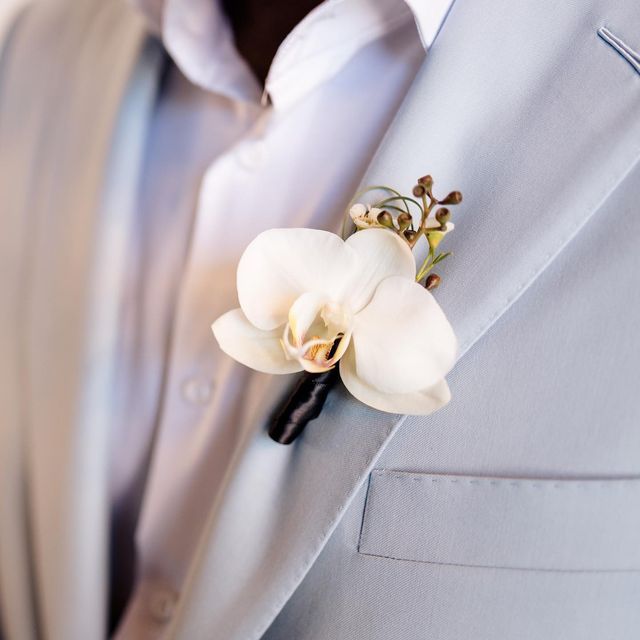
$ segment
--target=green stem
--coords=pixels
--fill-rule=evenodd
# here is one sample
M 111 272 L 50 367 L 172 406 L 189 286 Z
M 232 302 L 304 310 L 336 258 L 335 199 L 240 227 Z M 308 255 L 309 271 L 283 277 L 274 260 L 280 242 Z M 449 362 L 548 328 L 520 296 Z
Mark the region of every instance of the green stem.
M 416 282 L 420 282 L 429 272 L 433 266 L 433 262 L 429 263 L 434 259 L 434 251 L 430 248 L 427 256 L 423 262 L 420 268 L 416 277 Z
M 385 209 L 391 209 L 398 212 L 402 213 L 406 213 L 405 209 L 393 205 L 387 204 L 385 205 Z
M 350 207 L 353 204 L 362 196 L 372 191 L 386 191 L 393 194 L 399 198 L 403 198 L 402 194 L 396 190 L 390 187 L 383 185 L 375 185 L 366 188 L 356 194 L 352 199 L 349 204 Z M 408 206 L 405 204 L 407 213 L 410 213 Z
M 389 203 L 400 200 L 405 204 L 406 212 L 410 214 L 410 211 L 407 202 L 411 203 L 418 207 L 421 212 L 423 211 L 422 207 L 419 202 L 412 198 L 406 196 L 398 195 L 397 196 L 390 198 L 385 199 L 379 202 L 375 203 L 378 208 L 383 208 Z

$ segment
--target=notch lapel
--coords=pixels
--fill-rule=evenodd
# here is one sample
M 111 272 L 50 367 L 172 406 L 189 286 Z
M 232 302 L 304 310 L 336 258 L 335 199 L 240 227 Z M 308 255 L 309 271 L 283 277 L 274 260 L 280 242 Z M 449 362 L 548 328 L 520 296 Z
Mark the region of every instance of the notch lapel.
M 640 155 L 640 89 L 634 72 L 608 51 L 596 32 L 602 24 L 626 25 L 632 34 L 638 32 L 640 16 L 633 2 L 614 3 L 607 0 L 561 6 L 551 1 L 520 3 L 458 0 L 447 23 L 370 167 L 366 182 L 410 185 L 412 179 L 428 170 L 436 178 L 436 194 L 445 194 L 454 187 L 464 193 L 464 202 L 452 212 L 458 225 L 445 246 L 456 254 L 437 268 L 445 284 L 436 293 L 460 340 L 460 358 L 498 320 L 581 229 L 634 166 Z
M 640 151 L 640 95 L 635 74 L 613 58 L 597 36 L 597 28 L 607 21 L 629 26 L 629 33 L 640 33 L 639 16 L 632 2 L 613 3 L 602 0 L 579 3 L 533 2 L 513 3 L 508 0 L 458 0 L 375 158 L 363 184 L 389 184 L 407 189 L 425 172 L 434 174 L 439 195 L 458 188 L 466 197 L 456 216 L 456 233 L 447 240 L 456 253 L 439 270 L 445 282 L 437 296 L 459 336 L 462 356 L 526 289 L 588 221 L 636 162 Z M 383 449 L 402 422 L 402 417 L 381 413 L 357 403 L 342 389 L 332 393 L 321 416 L 307 427 L 303 437 L 289 448 L 270 442 L 264 432 L 264 420 L 249 425 L 221 495 L 214 506 L 170 636 L 185 639 L 208 636 L 236 640 L 259 639 L 308 571 Z M 282 380 L 264 396 L 273 404 Z

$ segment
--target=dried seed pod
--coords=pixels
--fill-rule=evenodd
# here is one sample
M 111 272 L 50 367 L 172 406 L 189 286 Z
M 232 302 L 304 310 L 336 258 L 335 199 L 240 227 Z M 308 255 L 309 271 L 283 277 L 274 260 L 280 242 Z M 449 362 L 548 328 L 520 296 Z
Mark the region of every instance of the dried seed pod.
M 424 285 L 427 290 L 432 290 L 438 287 L 441 282 L 441 277 L 435 273 L 431 273 L 426 279 Z
M 412 218 L 410 214 L 406 213 L 401 213 L 397 218 L 398 228 L 399 226 L 400 231 L 404 232 L 405 230 L 409 228 L 412 223 Z
M 442 225 L 446 225 L 446 224 L 451 218 L 450 210 L 444 207 L 437 211 L 435 216 L 437 221 Z
M 377 218 L 377 222 L 383 226 L 390 228 L 394 228 L 393 218 L 388 211 L 383 211 L 378 214 Z
M 444 204 L 456 205 L 462 202 L 462 193 L 458 191 L 452 191 L 439 203 Z

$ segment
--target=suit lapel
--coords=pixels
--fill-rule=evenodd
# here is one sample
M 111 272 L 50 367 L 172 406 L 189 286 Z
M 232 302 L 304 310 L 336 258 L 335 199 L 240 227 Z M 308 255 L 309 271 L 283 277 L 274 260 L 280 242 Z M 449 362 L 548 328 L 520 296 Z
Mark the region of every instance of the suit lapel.
M 461 357 L 497 321 L 586 223 L 627 174 L 640 156 L 640 108 L 637 81 L 617 56 L 609 54 L 596 32 L 602 24 L 625 26 L 630 34 L 637 33 L 638 15 L 632 4 L 595 0 L 585 4 L 519 3 L 458 0 L 441 34 L 371 166 L 367 181 L 409 185 L 414 177 L 430 171 L 436 179 L 437 194 L 457 187 L 464 193 L 464 202 L 453 213 L 458 226 L 445 246 L 456 254 L 437 269 L 445 283 L 436 295 L 451 321 L 461 343 Z
M 146 120 L 153 100 L 158 57 L 153 47 L 145 47 L 145 26 L 124 2 L 55 2 L 38 4 L 23 18 L 10 51 L 6 82 L 11 89 L 3 106 L 5 143 L 15 145 L 14 163 L 1 178 L 12 182 L 5 192 L 12 194 L 8 223 L 28 220 L 28 233 L 24 236 L 25 266 L 20 278 L 22 298 L 11 303 L 20 315 L 11 328 L 14 342 L 21 345 L 16 366 L 23 374 L 22 398 L 11 399 L 20 408 L 10 428 L 26 435 L 26 468 L 32 537 L 35 591 L 41 627 L 49 638 L 100 638 L 105 634 L 106 566 L 108 432 L 114 373 L 113 359 L 120 283 Z M 16 139 L 9 136 L 12 131 L 22 132 Z M 56 77 L 63 69 L 66 77 Z
M 634 14 L 632 4 L 594 0 L 588 3 L 513 3 L 508 0 L 458 0 L 373 162 L 364 184 L 385 183 L 409 189 L 417 177 L 429 171 L 436 179 L 437 194 L 460 188 L 466 198 L 456 220 L 459 224 L 448 245 L 456 254 L 438 270 L 445 282 L 437 296 L 460 337 L 462 356 L 526 289 L 587 222 L 636 162 L 640 145 L 640 115 L 637 77 L 598 40 L 596 30 L 603 23 L 628 25 Z M 239 449 L 194 562 L 171 637 L 191 638 L 209 634 L 233 640 L 254 640 L 262 635 L 314 562 L 382 450 L 402 422 L 402 417 L 378 412 L 360 405 L 341 390 L 332 394 L 322 414 L 290 448 L 274 444 L 264 435 L 264 419 L 245 425 L 245 443 Z M 263 393 L 263 409 L 273 402 L 282 380 Z

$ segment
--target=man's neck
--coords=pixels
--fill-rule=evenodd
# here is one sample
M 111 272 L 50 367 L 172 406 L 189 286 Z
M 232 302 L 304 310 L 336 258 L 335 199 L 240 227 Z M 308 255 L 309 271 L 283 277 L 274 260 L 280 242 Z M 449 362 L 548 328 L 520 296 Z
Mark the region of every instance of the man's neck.
M 281 43 L 291 31 L 321 0 L 298 0 L 294 2 L 283 0 L 222 0 L 222 4 L 233 29 L 237 48 L 259 80 L 264 84 L 274 56 Z

